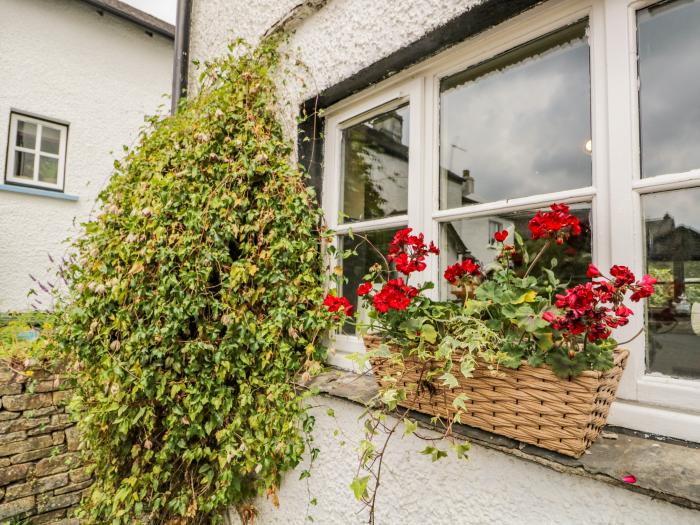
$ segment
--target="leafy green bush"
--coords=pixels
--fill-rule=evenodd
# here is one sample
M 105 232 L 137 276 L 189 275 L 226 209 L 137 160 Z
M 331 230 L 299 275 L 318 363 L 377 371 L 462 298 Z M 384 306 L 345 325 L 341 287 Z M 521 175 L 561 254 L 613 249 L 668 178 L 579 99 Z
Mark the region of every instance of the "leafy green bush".
M 90 524 L 190 524 L 219 523 L 221 510 L 266 492 L 274 497 L 282 473 L 298 465 L 304 450 L 304 435 L 312 424 L 293 381 L 297 374 L 316 371 L 324 350 L 318 341 L 329 326 L 330 316 L 319 307 L 323 298 L 322 265 L 319 230 L 320 214 L 278 119 L 272 72 L 279 70 L 280 59 L 274 44 L 266 43 L 254 50 L 239 42 L 231 46 L 230 55 L 205 69 L 201 93 L 183 104 L 175 117 L 153 118 L 136 147 L 115 168 L 115 175 L 100 196 L 102 214 L 85 225 L 85 234 L 74 243 L 75 255 L 62 271 L 70 286 L 57 311 L 56 346 L 59 354 L 72 363 L 79 390 L 74 402 L 89 457 L 95 464 L 96 482 L 81 511 Z

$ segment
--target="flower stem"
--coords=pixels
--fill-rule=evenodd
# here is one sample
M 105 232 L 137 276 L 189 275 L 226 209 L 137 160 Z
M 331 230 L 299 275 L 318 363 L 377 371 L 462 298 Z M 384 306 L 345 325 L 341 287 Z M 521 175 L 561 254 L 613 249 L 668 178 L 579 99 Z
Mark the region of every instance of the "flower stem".
M 551 239 L 548 239 L 537 254 L 528 267 L 524 275 L 524 278 L 528 276 L 533 269 L 535 265 L 539 260 L 547 249 L 551 246 Z

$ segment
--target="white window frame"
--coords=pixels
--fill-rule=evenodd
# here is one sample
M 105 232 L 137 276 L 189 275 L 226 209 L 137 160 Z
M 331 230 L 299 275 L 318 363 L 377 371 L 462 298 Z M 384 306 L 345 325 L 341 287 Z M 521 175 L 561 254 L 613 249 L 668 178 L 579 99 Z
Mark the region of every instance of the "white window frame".
M 609 98 L 615 110 L 610 112 L 610 129 L 609 140 L 611 173 L 628 174 L 610 179 L 610 193 L 616 196 L 615 205 L 626 213 L 618 213 L 610 227 L 615 241 L 612 247 L 613 259 L 620 264 L 626 264 L 641 273 L 645 271 L 644 241 L 644 229 L 640 198 L 646 194 L 685 188 L 700 187 L 700 168 L 683 173 L 671 173 L 645 178 L 641 177 L 641 162 L 639 96 L 636 19 L 638 10 L 660 2 L 656 0 L 632 0 L 616 1 L 608 0 L 605 4 L 609 43 L 607 50 Z M 621 397 L 635 403 L 621 402 L 614 404 L 610 419 L 617 424 L 700 442 L 700 381 L 680 379 L 646 371 L 646 338 L 644 334 L 628 344 L 631 354 L 619 393 Z M 620 338 L 631 337 L 642 326 L 644 313 L 642 305 L 635 305 L 635 322 L 626 327 Z
M 339 234 L 406 225 L 424 233 L 428 241 L 438 241 L 440 225 L 445 222 L 546 206 L 553 202 L 592 203 L 592 253 L 594 264 L 607 269 L 614 263 L 627 265 L 638 275 L 644 273 L 644 233 L 640 205 L 640 195 L 661 190 L 700 186 L 700 169 L 686 173 L 662 175 L 646 179 L 640 179 L 639 134 L 636 61 L 636 11 L 658 1 L 620 0 L 551 0 L 447 50 L 327 109 L 324 148 L 325 163 L 322 202 L 330 228 Z M 439 206 L 439 106 L 440 79 L 586 18 L 589 26 L 591 88 L 592 186 L 551 193 L 441 210 Z M 341 171 L 340 143 L 344 127 L 387 109 L 387 103 L 403 98 L 411 103 L 408 215 L 352 224 L 338 224 Z M 679 379 L 646 373 L 645 334 L 625 345 L 632 353 L 609 420 L 612 424 L 700 442 L 700 381 Z M 330 363 L 345 368 L 351 367 L 344 355 L 365 350 L 361 338 L 337 334 L 334 346 L 336 353 Z M 644 304 L 633 304 L 633 320 L 615 335 L 621 341 L 632 338 L 644 325 Z M 434 257 L 428 259 L 423 279 L 439 282 L 438 260 Z M 437 299 L 438 286 L 429 292 Z
M 331 114 L 327 114 L 324 148 L 324 181 L 322 197 L 322 204 L 328 227 L 338 235 L 334 238 L 334 246 L 339 249 L 339 238 L 350 231 L 360 233 L 385 229 L 406 227 L 417 220 L 416 214 L 421 195 L 420 158 L 420 130 L 422 86 L 419 81 L 407 81 L 396 87 L 375 91 L 343 109 L 338 105 Z M 342 135 L 344 130 L 358 123 L 390 110 L 395 109 L 408 103 L 409 114 L 408 214 L 364 221 L 352 222 L 341 222 L 342 168 Z M 334 351 L 328 359 L 331 364 L 344 368 L 351 368 L 351 363 L 345 358 L 350 354 L 364 351 L 364 344 L 359 336 L 337 333 L 332 336 Z
M 10 126 L 9 130 L 5 178 L 6 183 L 63 191 L 67 141 L 68 125 L 18 112 L 12 111 L 10 115 Z M 29 180 L 25 178 L 14 176 L 15 160 L 15 155 L 18 151 L 34 155 L 33 179 Z M 17 128 L 20 121 L 37 125 L 36 143 L 33 149 L 17 145 Z M 40 156 L 57 159 L 58 163 L 57 179 L 56 183 L 50 183 L 39 180 L 39 174 Z M 55 154 L 41 151 L 41 139 L 44 128 L 50 128 L 59 132 L 59 153 Z

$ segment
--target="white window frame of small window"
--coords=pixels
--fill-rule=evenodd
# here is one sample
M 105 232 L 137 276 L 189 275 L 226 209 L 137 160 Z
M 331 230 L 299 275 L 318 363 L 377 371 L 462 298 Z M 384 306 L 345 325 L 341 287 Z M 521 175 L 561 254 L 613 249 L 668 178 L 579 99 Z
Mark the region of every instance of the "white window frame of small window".
M 617 0 L 551 0 L 447 50 L 327 109 L 324 150 L 325 166 L 322 204 L 331 228 L 339 233 L 405 225 L 425 233 L 427 240 L 438 241 L 441 223 L 462 219 L 547 206 L 550 202 L 590 203 L 592 207 L 592 255 L 594 264 L 608 269 L 613 263 L 628 265 L 637 275 L 644 273 L 644 236 L 639 196 L 645 193 L 700 185 L 700 170 L 679 174 L 662 175 L 647 179 L 640 179 L 638 109 L 636 71 L 636 11 L 659 1 Z M 587 18 L 589 29 L 591 97 L 592 186 L 558 192 L 442 210 L 439 206 L 439 105 L 441 79 L 574 23 Z M 344 225 L 337 225 L 340 174 L 340 143 L 343 124 L 354 123 L 382 110 L 381 106 L 410 89 L 411 112 L 408 216 Z M 632 352 L 608 423 L 693 441 L 700 441 L 700 382 L 646 374 L 646 339 L 644 333 L 625 345 Z M 344 355 L 365 350 L 359 337 L 337 336 L 332 365 L 351 368 Z M 633 304 L 634 320 L 615 335 L 621 342 L 631 338 L 644 326 L 644 304 Z M 440 282 L 437 258 L 430 258 L 422 279 Z M 437 299 L 437 287 L 429 292 Z
M 68 125 L 18 112 L 12 111 L 10 115 L 10 121 L 5 176 L 5 182 L 18 185 L 62 191 L 64 190 L 64 179 L 67 141 Z M 25 178 L 14 176 L 15 162 L 15 155 L 16 151 L 35 154 L 33 173 L 33 178 L 29 180 Z M 19 121 L 35 124 L 37 128 L 36 140 L 34 149 L 17 146 L 17 129 Z M 50 183 L 39 180 L 39 170 L 40 156 L 57 159 L 58 163 L 57 179 L 56 183 Z M 41 151 L 41 137 L 44 128 L 49 128 L 59 131 L 59 153 L 55 154 Z

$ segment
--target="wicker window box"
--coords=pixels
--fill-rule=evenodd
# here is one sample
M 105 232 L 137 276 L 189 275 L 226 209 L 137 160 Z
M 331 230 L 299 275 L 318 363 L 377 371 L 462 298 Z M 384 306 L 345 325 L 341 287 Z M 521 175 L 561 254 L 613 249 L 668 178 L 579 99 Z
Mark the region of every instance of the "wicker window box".
M 629 354 L 628 350 L 618 349 L 615 353 L 614 366 L 606 372 L 586 371 L 572 379 L 560 379 L 547 367 L 531 367 L 524 362 L 517 370 L 502 368 L 496 373 L 489 371 L 485 363 L 479 362 L 469 380 L 457 373 L 459 384 L 456 388 L 448 388 L 439 381 L 426 382 L 424 378 L 431 367 L 431 362 L 407 359 L 399 361 L 384 357 L 371 357 L 372 369 L 379 382 L 388 384 L 387 377 L 391 376 L 407 389 L 406 399 L 399 404 L 406 408 L 434 416 L 447 417 L 454 415 L 456 411 L 451 402 L 462 393 L 469 398 L 461 418 L 461 423 L 574 457 L 580 457 L 599 435 L 605 423 Z M 376 349 L 382 342 L 381 337 L 365 336 L 365 343 L 368 349 Z M 460 355 L 452 355 L 455 365 L 459 364 Z

